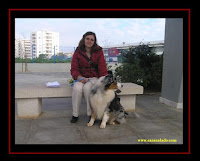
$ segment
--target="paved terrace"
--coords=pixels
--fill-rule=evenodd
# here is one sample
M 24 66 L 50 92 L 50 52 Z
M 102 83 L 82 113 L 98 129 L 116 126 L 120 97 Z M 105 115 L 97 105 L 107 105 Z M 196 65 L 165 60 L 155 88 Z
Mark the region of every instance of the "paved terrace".
M 126 124 L 118 125 L 109 125 L 104 129 L 99 129 L 100 121 L 96 121 L 92 127 L 87 127 L 88 118 L 86 114 L 86 103 L 83 98 L 78 122 L 74 124 L 70 123 L 72 108 L 71 98 L 55 98 L 43 99 L 43 112 L 38 119 L 22 119 L 15 117 L 15 143 L 18 144 L 106 144 L 177 144 L 183 144 L 183 110 L 179 110 L 169 106 L 160 103 L 159 100 L 160 93 L 145 93 L 142 95 L 137 95 L 136 102 L 136 110 L 133 112 L 129 112 Z M 34 85 L 40 79 L 44 79 L 47 81 L 45 82 L 64 79 L 70 77 L 69 73 L 60 72 L 54 73 L 31 72 L 27 73 L 15 73 L 15 82 L 16 86 Z M 168 142 L 164 143 L 154 142 L 138 142 L 138 139 L 161 139 L 176 139 L 178 142 Z M 15 106 L 16 114 L 18 109 Z

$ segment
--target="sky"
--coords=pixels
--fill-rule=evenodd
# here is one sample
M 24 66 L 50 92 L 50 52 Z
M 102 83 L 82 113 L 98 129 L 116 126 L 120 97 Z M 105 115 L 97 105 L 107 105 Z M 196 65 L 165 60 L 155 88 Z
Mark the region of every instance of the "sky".
M 121 44 L 125 41 L 125 44 L 150 41 L 164 40 L 165 26 L 165 18 L 15 18 L 15 39 L 22 38 L 26 39 L 30 39 L 31 32 L 38 31 L 44 29 L 54 32 L 59 32 L 60 46 L 72 47 L 76 47 L 85 32 L 89 31 L 95 32 L 97 39 L 97 43 L 101 46 L 105 46 Z

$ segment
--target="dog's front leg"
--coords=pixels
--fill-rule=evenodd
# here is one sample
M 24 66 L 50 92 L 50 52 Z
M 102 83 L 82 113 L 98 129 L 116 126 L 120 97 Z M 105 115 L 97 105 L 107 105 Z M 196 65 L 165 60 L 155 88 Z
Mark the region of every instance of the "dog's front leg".
M 115 119 L 117 118 L 113 117 L 109 120 L 109 124 L 114 125 L 115 125 Z
M 104 114 L 100 127 L 102 129 L 106 127 L 106 124 L 109 119 L 109 117 L 110 117 L 108 112 L 106 111 L 105 110 Z
M 91 118 L 88 124 L 86 125 L 89 126 L 93 126 L 94 122 L 96 118 L 96 117 L 95 113 L 92 113 Z

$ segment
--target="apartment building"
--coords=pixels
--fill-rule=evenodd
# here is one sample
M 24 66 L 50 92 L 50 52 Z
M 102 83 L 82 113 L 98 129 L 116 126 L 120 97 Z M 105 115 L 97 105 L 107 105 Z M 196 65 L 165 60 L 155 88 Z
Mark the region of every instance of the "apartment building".
M 42 30 L 40 31 L 32 32 L 31 35 L 31 49 L 33 52 L 33 58 L 39 57 L 40 54 L 46 54 L 47 57 L 50 58 L 54 55 L 54 50 L 56 56 L 59 52 L 59 32 L 53 32 L 46 30 Z
M 23 58 L 28 57 L 26 58 L 31 58 L 31 47 L 30 40 L 19 39 L 15 39 L 15 58 Z

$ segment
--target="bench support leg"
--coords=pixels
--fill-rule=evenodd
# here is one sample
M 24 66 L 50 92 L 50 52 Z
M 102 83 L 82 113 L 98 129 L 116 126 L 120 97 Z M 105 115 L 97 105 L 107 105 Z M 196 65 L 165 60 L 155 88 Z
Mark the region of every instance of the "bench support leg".
M 39 117 L 42 111 L 42 98 L 29 98 L 27 99 L 17 99 L 17 109 L 18 117 L 23 118 L 35 118 Z
M 124 107 L 126 111 L 134 111 L 135 109 L 136 99 L 136 95 L 120 95 L 119 98 L 120 96 L 120 101 L 122 106 Z

